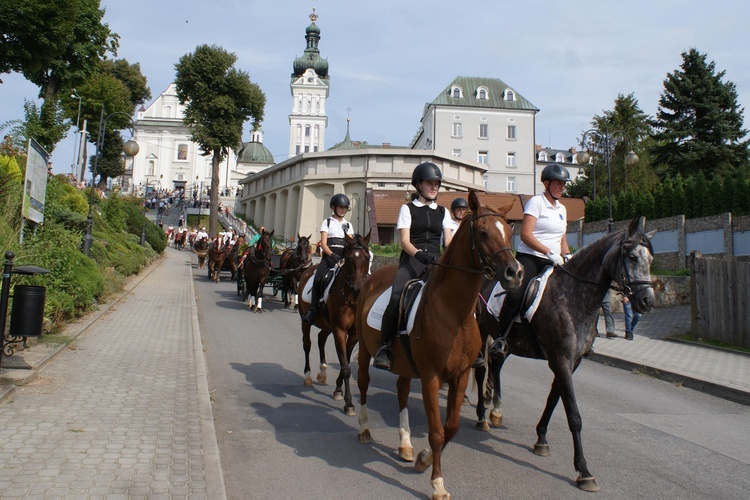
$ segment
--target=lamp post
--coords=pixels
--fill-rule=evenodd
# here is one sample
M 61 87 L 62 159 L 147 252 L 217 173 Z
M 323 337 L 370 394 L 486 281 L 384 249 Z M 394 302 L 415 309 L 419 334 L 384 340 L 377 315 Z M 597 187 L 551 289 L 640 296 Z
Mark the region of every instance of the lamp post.
M 198 227 L 201 227 L 202 203 L 202 182 L 199 182 L 199 176 L 196 176 L 196 182 L 197 196 L 199 212 Z
M 82 99 L 77 93 L 76 89 L 72 89 L 72 93 L 70 97 L 79 101 L 78 106 L 78 110 L 76 124 L 76 134 L 80 136 L 80 115 L 81 109 Z M 77 147 L 79 147 L 80 137 L 74 142 L 74 157 L 72 165 L 72 172 L 78 179 L 78 167 L 79 169 Z
M 141 237 L 140 242 L 141 246 L 145 246 L 146 236 L 146 209 L 148 202 L 148 189 L 151 184 L 157 185 L 158 184 L 161 188 L 161 183 L 160 179 L 163 178 L 163 174 L 159 179 L 154 179 L 150 181 L 146 181 L 144 185 L 144 194 L 143 217 L 143 223 Z
M 604 157 L 607 171 L 608 181 L 608 233 L 612 233 L 614 228 L 614 222 L 612 212 L 611 162 L 611 157 L 614 151 L 614 147 L 623 139 L 627 139 L 630 150 L 626 155 L 624 161 L 625 167 L 634 166 L 639 162 L 639 157 L 632 149 L 632 141 L 629 135 L 625 131 L 621 130 L 610 131 L 606 128 L 603 130 L 591 129 L 584 132 L 581 143 L 583 149 L 575 155 L 579 164 L 585 164 L 589 163 L 591 156 L 589 152 L 585 150 L 587 137 L 596 139 L 595 143 L 601 146 L 601 153 Z M 595 167 L 594 170 L 594 198 L 596 197 L 595 176 Z
M 107 121 L 113 116 L 120 114 L 127 116 L 132 126 L 133 124 L 131 116 L 124 112 L 114 112 L 104 118 L 104 108 L 103 107 L 100 114 L 100 122 L 96 146 L 96 152 L 93 169 L 92 182 L 90 188 L 90 193 L 89 206 L 83 243 L 83 250 L 86 256 L 90 256 L 90 251 L 93 240 L 92 229 L 93 231 L 93 206 L 95 182 L 97 174 L 98 162 L 103 144 Z M 136 141 L 129 139 L 123 146 L 123 152 L 128 156 L 135 156 L 139 151 L 139 147 Z

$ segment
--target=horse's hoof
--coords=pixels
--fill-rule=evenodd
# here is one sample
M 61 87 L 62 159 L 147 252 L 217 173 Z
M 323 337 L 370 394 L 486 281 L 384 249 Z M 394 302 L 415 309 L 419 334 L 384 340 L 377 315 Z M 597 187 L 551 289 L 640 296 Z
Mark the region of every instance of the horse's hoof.
M 369 430 L 365 429 L 367 430 L 361 431 L 358 434 L 358 440 L 360 444 L 371 444 L 372 442 L 372 438 Z
M 500 427 L 502 423 L 502 418 L 503 420 L 502 414 L 492 411 L 490 413 L 490 422 L 493 427 Z
M 594 477 L 588 476 L 590 477 L 583 477 L 579 476 L 576 481 L 578 488 L 584 491 L 589 492 L 596 492 L 601 491 Z
M 545 457 L 550 456 L 550 449 L 548 444 L 535 444 L 534 447 L 534 453 L 539 456 Z
M 416 471 L 421 473 L 423 472 L 432 465 L 433 461 L 431 450 L 427 449 L 423 449 L 418 455 L 414 467 Z
M 485 432 L 487 432 L 490 430 L 490 426 L 488 422 L 486 420 L 483 420 L 476 422 L 475 426 L 477 430 Z
M 466 406 L 473 406 L 471 403 L 471 402 L 468 397 L 469 396 L 464 395 L 463 401 L 463 405 Z
M 344 409 L 344 414 L 347 416 L 356 416 L 356 412 L 353 406 L 345 406 Z
M 414 462 L 414 452 L 413 447 L 409 447 L 399 446 L 398 450 L 398 454 L 401 460 L 408 462 Z
M 319 373 L 316 378 L 318 384 L 322 385 L 326 385 L 327 381 L 327 375 L 320 373 Z
M 310 378 L 305 378 L 303 383 L 305 387 L 312 387 L 313 385 L 312 379 Z
M 343 393 L 344 392 L 336 390 L 338 391 L 334 391 L 333 396 L 333 400 L 338 401 L 340 401 L 344 399 L 343 397 Z

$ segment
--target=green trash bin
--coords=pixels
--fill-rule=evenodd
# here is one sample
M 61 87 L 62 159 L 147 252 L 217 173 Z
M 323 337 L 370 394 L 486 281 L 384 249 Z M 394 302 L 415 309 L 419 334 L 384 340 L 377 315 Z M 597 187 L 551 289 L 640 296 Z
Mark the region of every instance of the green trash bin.
M 46 287 L 42 286 L 24 285 L 16 285 L 13 290 L 13 301 L 9 334 L 15 337 L 38 337 L 42 335 L 42 331 L 44 316 L 44 310 L 46 295 Z

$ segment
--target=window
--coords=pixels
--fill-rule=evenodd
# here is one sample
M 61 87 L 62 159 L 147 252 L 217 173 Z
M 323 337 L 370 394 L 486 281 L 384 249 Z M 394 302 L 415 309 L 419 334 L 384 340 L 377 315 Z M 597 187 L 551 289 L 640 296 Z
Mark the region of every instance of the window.
M 485 100 L 488 99 L 488 93 L 486 88 L 482 87 L 480 87 L 477 92 L 477 98 L 481 100 Z
M 310 127 L 311 126 L 307 125 L 305 127 L 305 137 L 310 137 Z
M 309 152 L 310 150 L 309 144 L 308 146 L 307 144 L 304 148 L 305 153 L 306 152 Z
M 385 182 L 378 182 L 378 187 L 385 187 Z
M 488 137 L 488 124 L 480 124 L 479 127 L 479 138 L 487 139 Z
M 399 187 L 400 188 L 405 186 L 405 183 L 401 182 L 399 182 L 398 184 L 397 182 L 397 187 Z
M 506 89 L 505 94 L 505 100 L 510 101 L 515 101 L 515 95 L 514 91 L 510 90 L 511 89 Z
M 313 151 L 316 152 L 318 152 L 318 147 L 317 145 L 313 147 Z
M 295 154 L 298 155 L 300 154 L 301 150 L 301 149 L 300 145 L 296 145 Z
M 516 180 L 515 176 L 508 176 L 506 182 L 506 191 L 511 192 L 516 192 Z
M 557 153 L 555 162 L 562 163 L 564 162 L 564 155 L 561 153 Z
M 514 125 L 508 125 L 507 128 L 507 139 L 510 140 L 516 140 L 516 126 Z
M 455 157 L 461 157 L 461 149 L 453 149 L 452 152 L 452 156 Z
M 452 126 L 452 137 L 456 137 L 458 138 L 462 137 L 462 124 L 460 123 L 453 123 Z
M 147 175 L 151 176 L 155 175 L 155 164 L 154 160 L 149 160 L 148 165 L 148 173 Z
M 507 155 L 506 166 L 511 167 L 516 167 L 516 158 L 515 153 L 508 153 Z
M 538 157 L 539 161 L 548 161 L 547 153 L 543 151 L 539 153 Z
M 488 159 L 488 151 L 478 151 L 477 160 L 477 162 L 482 164 L 487 165 L 489 164 Z
M 454 98 L 462 98 L 462 90 L 459 86 L 455 86 L 451 89 L 450 96 Z

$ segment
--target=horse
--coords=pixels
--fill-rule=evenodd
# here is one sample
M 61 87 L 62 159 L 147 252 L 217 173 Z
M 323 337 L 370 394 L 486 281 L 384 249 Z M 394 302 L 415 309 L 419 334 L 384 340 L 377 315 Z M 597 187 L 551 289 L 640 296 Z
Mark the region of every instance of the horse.
M 275 230 L 269 233 L 263 230 L 259 239 L 249 252 L 243 263 L 243 276 L 245 283 L 245 290 L 243 300 L 247 302 L 247 306 L 256 313 L 263 313 L 262 307 L 263 290 L 270 273 L 272 266 L 271 260 L 273 255 L 272 246 L 272 238 Z
M 185 237 L 186 233 L 181 231 L 177 231 L 174 236 L 174 248 L 180 250 L 184 249 L 185 241 Z
M 282 287 L 285 304 L 284 305 L 288 308 L 292 302 L 296 311 L 298 309 L 298 299 L 297 290 L 299 282 L 303 272 L 312 264 L 311 256 L 310 241 L 311 236 L 303 237 L 297 234 L 297 243 L 295 249 L 286 249 L 280 258 L 280 268 L 282 279 Z
M 394 340 L 391 372 L 398 374 L 397 389 L 400 417 L 400 437 L 399 456 L 406 461 L 415 461 L 410 437 L 407 403 L 412 378 L 421 378 L 422 393 L 428 424 L 430 450 L 423 450 L 417 458 L 416 469 L 421 472 L 432 464 L 431 484 L 433 488 L 432 499 L 446 499 L 450 496 L 444 488 L 441 463 L 442 450 L 458 431 L 460 412 L 471 366 L 480 351 L 481 339 L 474 313 L 482 274 L 497 278 L 508 289 L 519 288 L 524 268 L 516 261 L 511 250 L 512 230 L 505 217 L 512 207 L 512 203 L 497 210 L 480 204 L 476 190 L 469 191 L 470 214 L 465 216 L 446 251 L 433 266 L 424 286 L 409 339 Z M 374 271 L 361 290 L 356 313 L 356 328 L 359 341 L 358 384 L 361 395 L 358 441 L 367 445 L 373 441 L 368 426 L 367 393 L 370 380 L 369 370 L 370 360 L 380 345 L 381 332 L 367 321 L 368 315 L 375 302 L 392 284 L 397 266 L 387 266 Z M 439 404 L 439 390 L 445 381 L 448 385 L 446 423 L 442 425 Z
M 554 377 L 545 408 L 537 425 L 537 441 L 534 445 L 534 453 L 540 456 L 549 456 L 550 451 L 546 436 L 550 420 L 558 400 L 562 399 L 574 445 L 574 466 L 578 476 L 575 482 L 580 489 L 590 492 L 598 491 L 599 487 L 589 470 L 584 456 L 581 437 L 581 418 L 575 396 L 572 376 L 584 356 L 590 349 L 596 335 L 595 323 L 602 300 L 611 287 L 628 296 L 635 311 L 641 313 L 649 312 L 654 308 L 655 298 L 650 274 L 653 252 L 650 240 L 654 233 L 644 233 L 637 218 L 632 220 L 627 230 L 607 235 L 582 248 L 564 265 L 553 270 L 531 322 L 524 318 L 520 323 L 514 322 L 505 339 L 507 343 L 507 354 L 488 361 L 493 390 L 490 417 L 491 425 L 498 426 L 502 422 L 500 372 L 508 354 L 535 359 L 546 359 Z M 478 319 L 483 336 L 497 337 L 499 325 L 496 317 L 487 308 L 486 303 L 496 282 L 488 280 L 484 285 L 478 307 Z M 485 414 L 485 402 L 481 396 L 477 405 L 477 429 L 488 430 Z M 482 369 L 475 372 L 480 388 L 484 375 Z
M 192 248 L 193 252 L 198 256 L 198 261 L 199 269 L 202 269 L 204 267 L 206 258 L 208 254 L 209 249 L 209 245 L 208 238 L 205 237 L 198 240 L 193 243 Z
M 226 253 L 225 262 L 229 262 L 231 277 L 230 281 L 234 282 L 237 277 L 238 265 L 238 250 L 239 244 L 236 242 L 231 245 L 227 245 L 226 249 Z
M 220 273 L 227 255 L 226 249 L 226 245 L 223 238 L 216 238 L 209 246 L 208 256 L 209 264 L 209 279 L 217 283 L 220 281 Z
M 358 234 L 354 236 L 345 235 L 345 244 L 342 254 L 342 264 L 331 285 L 325 307 L 318 307 L 315 324 L 320 330 L 318 338 L 321 372 L 318 376 L 318 382 L 324 384 L 326 380 L 325 341 L 332 332 L 341 369 L 336 381 L 336 387 L 334 391 L 334 400 L 345 400 L 344 413 L 349 416 L 355 416 L 349 381 L 351 373 L 350 364 L 350 357 L 357 340 L 354 330 L 358 296 L 368 274 L 370 263 L 370 232 L 364 237 Z M 310 331 L 311 325 L 302 320 L 303 346 L 305 354 L 304 383 L 307 387 L 312 385 L 309 358 L 311 346 Z M 300 298 L 307 282 L 312 280 L 318 266 L 314 265 L 302 273 L 297 294 Z M 298 312 L 302 318 L 311 305 L 303 300 L 299 303 Z

